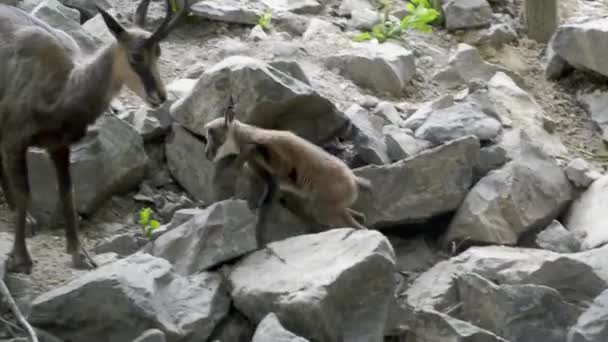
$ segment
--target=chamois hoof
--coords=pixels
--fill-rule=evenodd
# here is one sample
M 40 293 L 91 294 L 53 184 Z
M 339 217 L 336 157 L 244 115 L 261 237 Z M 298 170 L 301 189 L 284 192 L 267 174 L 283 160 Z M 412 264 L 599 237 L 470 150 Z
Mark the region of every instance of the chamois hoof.
M 16 253 L 13 252 L 9 253 L 9 258 L 6 264 L 6 268 L 7 272 L 12 273 L 16 273 L 31 274 L 33 266 L 33 263 L 31 258 L 28 253 L 24 256 L 19 256 L 14 254 Z
M 89 255 L 85 252 L 84 252 L 78 251 L 80 252 L 73 253 L 72 256 L 72 263 L 74 268 L 80 270 L 91 270 L 97 268 L 98 266 Z

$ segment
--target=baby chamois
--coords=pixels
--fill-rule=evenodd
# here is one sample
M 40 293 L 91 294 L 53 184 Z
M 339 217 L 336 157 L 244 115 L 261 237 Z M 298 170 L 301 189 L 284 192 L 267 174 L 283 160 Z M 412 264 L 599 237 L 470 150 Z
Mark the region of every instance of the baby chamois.
M 267 182 L 268 187 L 258 206 L 268 203 L 273 195 L 275 180 L 281 190 L 290 192 L 304 199 L 314 207 L 319 223 L 333 227 L 353 227 L 359 229 L 368 229 L 354 218 L 365 221 L 365 215 L 349 207 L 358 199 L 359 186 L 370 189 L 370 180 L 356 176 L 353 172 L 343 161 L 327 152 L 320 147 L 289 131 L 265 129 L 244 123 L 235 118 L 234 106 L 232 96 L 224 117 L 217 118 L 205 124 L 205 139 L 207 143 L 205 150 L 206 157 L 214 162 L 233 155 L 237 155 L 236 164 L 246 163 Z
M 10 206 L 16 209 L 15 235 L 13 248 L 7 269 L 12 272 L 30 273 L 33 263 L 25 242 L 25 225 L 30 199 L 26 155 L 28 148 L 32 146 L 46 148 L 56 168 L 60 197 L 63 203 L 67 253 L 71 254 L 74 267 L 84 269 L 96 267 L 95 263 L 81 246 L 78 235 L 78 223 L 74 205 L 70 172 L 70 145 L 79 141 L 85 136 L 87 129 L 109 106 L 110 101 L 125 85 L 153 107 L 159 107 L 167 98 L 165 87 L 159 75 L 157 64 L 161 52 L 159 44 L 174 27 L 188 6 L 186 0 L 180 2 L 180 12 L 172 16 L 170 0 L 166 0 L 166 15 L 163 21 L 152 33 L 144 29 L 149 0 L 142 0 L 135 11 L 133 28 L 125 28 L 103 9 L 98 8 L 108 28 L 116 39 L 90 56 L 84 56 L 75 41 L 64 32 L 53 28 L 29 14 L 15 7 L 0 4 L 0 152 L 4 176 L 1 186 Z

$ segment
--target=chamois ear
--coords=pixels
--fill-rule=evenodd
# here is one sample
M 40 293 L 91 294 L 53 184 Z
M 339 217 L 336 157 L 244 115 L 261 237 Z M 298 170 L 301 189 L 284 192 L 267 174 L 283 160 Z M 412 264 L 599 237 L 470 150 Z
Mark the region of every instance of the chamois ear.
M 98 6 L 96 4 L 96 7 L 98 11 L 102 16 L 106 25 L 115 38 L 118 40 L 123 36 L 126 31 L 124 27 L 119 23 L 108 13 L 104 10 Z
M 234 100 L 232 96 L 230 96 L 228 105 L 226 109 L 224 117 L 225 117 L 225 125 L 228 126 L 234 121 L 235 117 L 234 104 Z

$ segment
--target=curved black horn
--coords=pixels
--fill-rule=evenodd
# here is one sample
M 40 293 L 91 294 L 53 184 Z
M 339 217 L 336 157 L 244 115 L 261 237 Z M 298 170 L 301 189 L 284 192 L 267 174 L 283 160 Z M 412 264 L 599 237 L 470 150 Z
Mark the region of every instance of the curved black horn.
M 142 0 L 137 7 L 134 14 L 133 21 L 134 25 L 140 27 L 140 28 L 144 28 L 146 22 L 146 18 L 150 0 Z
M 179 8 L 178 12 L 174 15 L 172 15 L 172 11 L 171 0 L 165 0 L 166 4 L 166 15 L 163 21 L 150 37 L 149 40 L 151 42 L 159 42 L 165 38 L 168 34 L 176 25 L 183 15 L 189 8 L 189 0 L 179 0 Z

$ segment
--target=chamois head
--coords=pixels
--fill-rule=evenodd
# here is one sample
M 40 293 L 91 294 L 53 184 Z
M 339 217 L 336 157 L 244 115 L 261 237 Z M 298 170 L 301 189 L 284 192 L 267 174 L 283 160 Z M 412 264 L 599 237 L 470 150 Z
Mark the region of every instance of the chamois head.
M 205 131 L 205 135 L 204 139 L 206 140 L 205 154 L 208 160 L 216 162 L 230 155 L 238 154 L 240 152 L 240 148 L 236 140 L 235 133 L 235 129 L 237 122 L 235 119 L 234 102 L 232 96 L 230 96 L 229 103 L 224 114 L 224 118 L 217 118 L 207 123 L 204 127 Z
M 117 48 L 115 52 L 115 71 L 117 75 L 126 86 L 153 107 L 157 107 L 166 101 L 167 95 L 164 83 L 160 77 L 157 64 L 161 52 L 160 43 L 176 25 L 188 7 L 188 0 L 179 0 L 179 12 L 172 16 L 171 0 L 166 0 L 166 15 L 163 21 L 154 32 L 149 32 L 144 29 L 148 7 L 150 0 L 142 0 L 136 9 L 133 20 L 133 27 L 125 28 L 103 9 L 97 7 L 103 18 L 106 25 L 117 41 Z

